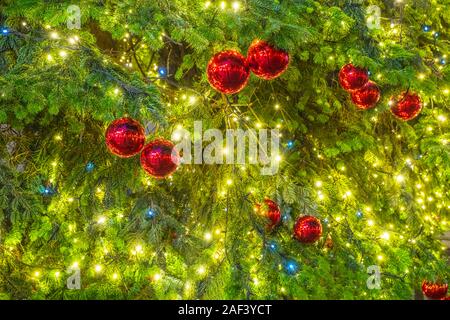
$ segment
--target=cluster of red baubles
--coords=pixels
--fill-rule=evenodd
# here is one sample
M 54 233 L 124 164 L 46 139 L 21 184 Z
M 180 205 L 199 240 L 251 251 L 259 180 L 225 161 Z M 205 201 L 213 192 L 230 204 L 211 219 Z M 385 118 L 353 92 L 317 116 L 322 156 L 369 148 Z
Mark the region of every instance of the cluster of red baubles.
M 365 110 L 373 108 L 378 102 L 382 93 L 376 83 L 370 80 L 367 70 L 355 66 L 351 64 L 347 64 L 340 69 L 339 76 L 339 82 L 342 87 L 351 94 L 351 99 L 357 108 Z M 406 121 L 413 119 L 419 114 L 422 108 L 422 102 L 419 96 L 415 93 L 410 93 L 409 91 L 405 91 L 397 97 L 392 97 L 389 102 L 391 112 L 399 119 Z
M 339 82 L 343 89 L 349 92 L 351 96 L 353 103 L 360 109 L 366 110 L 374 107 L 378 102 L 380 98 L 381 94 L 380 90 L 376 83 L 369 80 L 369 76 L 367 70 L 357 67 L 356 67 L 351 64 L 348 64 L 341 68 L 339 75 Z
M 313 243 L 317 241 L 321 237 L 322 233 L 322 226 L 319 219 L 313 216 L 307 215 L 299 217 L 294 226 L 293 235 L 294 233 L 294 238 L 303 243 Z M 257 212 L 266 217 L 270 220 L 270 224 L 268 226 L 270 229 L 278 225 L 281 220 L 281 212 L 279 207 L 277 203 L 270 199 L 266 198 L 263 204 L 258 204 L 255 206 Z
M 140 159 L 141 165 L 146 172 L 152 176 L 159 179 L 165 178 L 175 171 L 179 162 L 179 156 L 171 141 L 163 139 L 156 139 L 144 146 L 145 142 L 145 132 L 143 126 L 136 120 L 129 118 L 121 118 L 112 122 L 107 129 L 105 137 L 107 146 L 111 153 L 123 158 L 128 158 L 136 155 L 142 151 Z
M 449 300 L 450 296 L 446 298 L 446 296 L 448 289 L 448 284 L 438 283 L 426 281 L 423 281 L 422 286 L 422 291 L 425 296 L 430 299 L 437 300 Z
M 287 69 L 289 62 L 289 54 L 285 51 L 277 48 L 265 41 L 259 40 L 255 40 L 248 49 L 247 58 L 235 50 L 228 50 L 218 53 L 212 57 L 207 66 L 207 78 L 212 87 L 221 92 L 227 94 L 233 94 L 242 90 L 246 85 L 249 79 L 251 70 L 257 76 L 266 80 L 271 80 L 281 75 Z

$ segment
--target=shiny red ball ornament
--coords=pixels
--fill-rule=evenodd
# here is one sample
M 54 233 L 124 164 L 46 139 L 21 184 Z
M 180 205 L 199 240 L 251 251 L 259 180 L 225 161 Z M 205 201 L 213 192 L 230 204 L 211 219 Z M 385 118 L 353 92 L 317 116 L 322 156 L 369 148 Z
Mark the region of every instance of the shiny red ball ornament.
M 422 107 L 422 103 L 421 99 L 419 95 L 415 93 L 404 92 L 396 98 L 391 98 L 390 105 L 391 103 L 391 112 L 399 119 L 405 121 L 411 120 L 415 118 L 421 111 Z
M 179 163 L 180 159 L 179 155 L 175 148 L 174 144 L 170 141 L 163 139 L 156 139 L 147 144 L 144 148 L 141 154 L 141 164 L 144 170 L 149 174 L 154 177 L 158 179 L 162 179 L 168 176 L 173 173 L 176 169 Z
M 239 52 L 232 50 L 228 50 L 219 53 L 213 56 L 209 62 L 207 68 L 207 78 L 212 87 L 221 92 L 227 94 L 233 94 L 242 90 L 246 85 L 249 79 L 250 71 L 246 59 Z
M 279 207 L 277 203 L 270 199 L 266 198 L 263 204 L 257 204 L 256 207 L 257 211 L 270 220 L 270 223 L 268 227 L 271 228 L 275 226 L 280 222 L 281 218 L 281 212 Z
M 352 91 L 357 90 L 361 88 L 369 81 L 369 77 L 367 71 L 367 70 L 357 67 L 356 67 L 351 64 L 347 64 L 342 67 L 339 73 L 339 82 L 343 89 L 348 91 Z
M 379 100 L 381 95 L 380 90 L 376 83 L 372 81 L 368 81 L 361 89 L 356 90 L 351 93 L 351 97 L 354 104 L 360 109 L 366 110 L 372 108 L 377 104 Z
M 287 69 L 290 58 L 288 52 L 277 48 L 265 41 L 261 40 L 254 40 L 248 49 L 247 58 L 248 64 L 252 72 L 259 77 L 266 80 L 271 80 L 279 76 Z
M 442 284 L 431 282 L 426 281 L 424 280 L 422 284 L 422 291 L 425 296 L 431 299 L 437 300 L 445 297 L 447 293 L 448 289 L 448 284 Z
M 108 149 L 114 154 L 120 157 L 125 158 L 131 157 L 139 153 L 145 145 L 145 132 L 143 126 L 136 120 L 129 118 L 121 118 L 112 122 L 107 128 L 105 136 Z
M 299 241 L 303 243 L 312 243 L 317 241 L 321 237 L 322 233 L 322 226 L 319 219 L 312 216 L 306 215 L 299 218 L 295 224 L 294 229 L 294 237 Z

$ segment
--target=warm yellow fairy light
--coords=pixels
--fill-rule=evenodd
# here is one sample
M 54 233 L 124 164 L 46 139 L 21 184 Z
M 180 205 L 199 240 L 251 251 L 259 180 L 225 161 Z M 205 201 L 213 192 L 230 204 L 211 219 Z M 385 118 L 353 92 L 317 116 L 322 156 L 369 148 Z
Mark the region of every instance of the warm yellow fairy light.
M 351 196 L 352 192 L 351 194 L 351 191 L 346 191 L 343 196 L 344 200 L 345 199 Z
M 405 178 L 403 175 L 397 175 L 395 178 L 398 183 L 400 183 L 404 182 Z
M 440 115 L 436 118 L 441 122 L 445 122 L 447 120 L 446 116 L 442 115 Z
M 226 8 L 226 2 L 222 1 L 220 4 L 220 6 L 222 10 Z
M 158 273 L 153 276 L 154 281 L 158 281 L 163 277 Z
M 377 258 L 380 262 L 381 261 L 384 259 L 383 255 L 378 255 Z
M 381 239 L 388 240 L 389 240 L 390 236 L 391 235 L 387 232 L 383 232 L 381 236 L 380 235 Z
M 448 95 L 450 92 L 450 90 L 449 89 L 445 89 L 441 92 L 443 92 L 443 94 Z
M 423 80 L 425 78 L 425 74 L 421 73 L 420 72 L 417 76 L 417 77 L 419 80 Z
M 58 39 L 59 37 L 58 33 L 56 32 L 51 32 L 50 35 L 51 38 L 54 39 Z
M 262 126 L 262 124 L 258 122 L 259 123 L 257 123 L 254 125 L 258 128 L 261 128 Z
M 101 272 L 102 268 L 102 266 L 97 264 L 95 267 L 95 271 L 98 273 L 99 272 Z
M 40 272 L 39 271 L 35 271 L 34 274 L 35 277 L 39 277 L 40 276 Z
M 200 275 L 205 273 L 206 271 L 205 267 L 204 266 L 200 266 L 197 270 L 197 273 L 200 274 Z
M 68 38 L 68 42 L 73 45 L 77 43 L 79 39 L 77 36 L 72 37 Z
M 206 234 L 205 232 L 204 238 L 206 241 L 210 241 L 212 238 L 212 234 L 208 232 Z
M 230 179 L 229 179 L 226 181 L 227 185 L 231 185 L 232 184 L 232 180 Z
M 59 53 L 60 57 L 65 58 L 67 56 L 67 52 L 64 50 L 60 50 Z
M 143 252 L 143 248 L 142 245 L 136 245 L 135 250 L 136 253 L 142 253 Z
M 275 104 L 274 108 L 277 110 L 280 109 L 280 105 L 279 104 Z
M 211 1 L 206 1 L 205 4 L 205 8 L 209 8 L 211 4 Z
M 282 158 L 281 155 L 277 155 L 275 158 L 276 161 L 279 162 L 283 159 Z
M 368 226 L 371 226 L 369 227 L 374 226 L 374 221 L 370 219 L 368 220 L 367 221 Z
M 72 265 L 73 268 L 78 268 L 79 267 L 79 263 L 78 262 L 74 262 Z
M 240 8 L 240 3 L 238 1 L 234 1 L 236 2 L 233 2 L 232 7 L 234 10 L 234 11 L 238 11 Z
M 102 224 L 105 223 L 106 219 L 104 216 L 100 216 L 97 220 L 98 224 Z
M 47 58 L 47 61 L 53 61 L 53 58 L 51 54 L 48 54 L 46 58 Z
M 114 280 L 118 279 L 118 274 L 116 273 L 115 272 L 112 276 L 112 277 Z
M 60 272 L 58 271 L 55 272 L 55 277 L 58 278 L 60 277 Z
M 316 181 L 315 186 L 319 188 L 322 187 L 322 181 Z
M 74 200 L 74 198 L 70 197 L 67 199 L 69 203 L 72 203 Z

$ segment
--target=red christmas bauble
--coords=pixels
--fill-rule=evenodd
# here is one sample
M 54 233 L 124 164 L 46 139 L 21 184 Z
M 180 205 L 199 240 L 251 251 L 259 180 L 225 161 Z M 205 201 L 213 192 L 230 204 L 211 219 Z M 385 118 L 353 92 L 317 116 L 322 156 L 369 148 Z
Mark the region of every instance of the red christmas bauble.
M 277 48 L 265 41 L 261 40 L 254 40 L 250 46 L 247 55 L 247 62 L 252 72 L 259 77 L 266 80 L 270 80 L 279 76 L 287 69 L 290 58 L 288 52 Z
M 413 93 L 404 92 L 396 98 L 392 97 L 390 102 L 391 106 L 391 112 L 398 118 L 402 120 L 407 121 L 412 119 L 416 117 L 420 112 L 422 108 L 422 102 L 420 97 L 417 93 Z
M 143 148 L 145 141 L 145 131 L 141 124 L 136 120 L 129 118 L 121 118 L 112 122 L 107 129 L 105 134 L 107 147 L 114 154 L 120 157 L 125 158 L 131 157 L 139 153 Z
M 424 280 L 422 284 L 422 291 L 425 296 L 431 299 L 437 300 L 445 297 L 447 293 L 448 289 L 448 284 L 440 284 L 432 282 L 429 282 Z
M 372 81 L 368 81 L 363 87 L 359 89 L 352 92 L 351 97 L 354 104 L 360 109 L 366 110 L 374 107 L 378 102 L 380 98 L 380 90 L 378 86 Z
M 140 158 L 143 169 L 149 174 L 157 179 L 161 179 L 166 177 L 175 171 L 179 163 L 180 159 L 179 155 L 175 148 L 174 144 L 170 141 L 163 139 L 157 139 L 152 141 L 144 147 Z
M 367 71 L 367 70 L 357 67 L 356 67 L 351 64 L 347 64 L 342 67 L 339 73 L 339 82 L 343 89 L 350 91 L 357 90 L 361 88 L 369 81 L 369 77 Z
M 306 215 L 299 218 L 295 224 L 294 229 L 294 235 L 297 240 L 303 243 L 312 243 L 318 240 L 322 234 L 322 226 L 319 219 L 312 216 Z
M 279 207 L 277 203 L 267 198 L 265 199 L 264 200 L 264 204 L 257 204 L 256 207 L 257 211 L 266 217 L 270 220 L 269 228 L 271 228 L 275 226 L 280 222 L 281 218 L 281 212 Z
M 227 50 L 219 53 L 213 56 L 209 62 L 207 68 L 207 78 L 212 87 L 221 92 L 227 94 L 237 93 L 243 89 L 249 80 L 250 72 L 246 59 L 239 52 L 232 50 Z
M 450 300 L 450 296 L 447 296 L 440 299 L 441 300 Z

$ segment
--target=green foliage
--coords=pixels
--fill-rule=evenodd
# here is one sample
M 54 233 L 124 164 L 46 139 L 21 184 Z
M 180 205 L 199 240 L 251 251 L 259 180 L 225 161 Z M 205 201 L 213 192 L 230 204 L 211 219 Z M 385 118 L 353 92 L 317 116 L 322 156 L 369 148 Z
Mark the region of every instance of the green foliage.
M 399 9 L 384 1 L 369 1 L 382 9 L 381 30 L 366 27 L 366 5 L 349 0 L 321 1 L 240 0 L 240 10 L 234 10 L 230 1 L 224 10 L 216 0 L 206 7 L 204 1 L 80 1 L 82 29 L 67 30 L 69 1 L 43 2 L 20 0 L 0 3 L 0 25 L 9 26 L 9 35 L 0 37 L 0 299 L 410 299 L 423 279 L 448 281 L 449 267 L 439 237 L 449 229 L 450 136 L 448 132 L 450 68 L 438 62 L 449 51 L 449 0 L 417 2 Z M 120 159 L 108 153 L 102 136 L 110 120 L 129 115 L 149 127 L 148 138 L 168 137 L 179 124 L 192 132 L 194 120 L 203 120 L 203 129 L 255 128 L 256 122 L 269 129 L 281 125 L 282 162 L 275 176 L 261 176 L 260 165 L 182 165 L 168 180 L 153 180 L 140 169 L 139 158 Z M 252 75 L 247 87 L 237 95 L 225 96 L 211 89 L 204 72 L 211 55 L 225 49 L 235 49 L 245 53 L 252 40 L 262 38 L 290 52 L 290 68 L 276 80 L 266 82 Z M 382 90 L 382 99 L 374 110 L 358 111 L 336 81 L 339 68 L 349 62 L 368 68 Z M 425 106 L 420 116 L 411 122 L 399 122 L 389 112 L 389 98 L 407 90 L 419 92 Z M 323 221 L 323 237 L 314 245 L 301 244 L 292 238 L 292 229 L 298 215 L 313 214 Z M 267 228 L 268 220 L 254 212 L 254 205 L 267 197 L 276 201 L 282 209 L 282 223 L 275 228 Z M 381 290 L 367 290 L 367 267 L 373 265 L 381 266 Z M 66 281 L 75 262 L 81 269 L 81 290 L 67 290 Z M 300 267 L 294 276 L 284 270 L 285 259 L 295 259 Z M 441 33 L 437 39 L 420 28 L 425 22 Z M 50 197 L 39 192 L 47 185 L 56 190 Z M 158 66 L 166 67 L 168 75 L 162 79 L 157 73 Z M 144 216 L 148 208 L 158 209 L 154 219 Z M 92 172 L 85 169 L 88 162 L 96 164 Z M 272 241 L 278 246 L 274 252 L 267 248 Z

